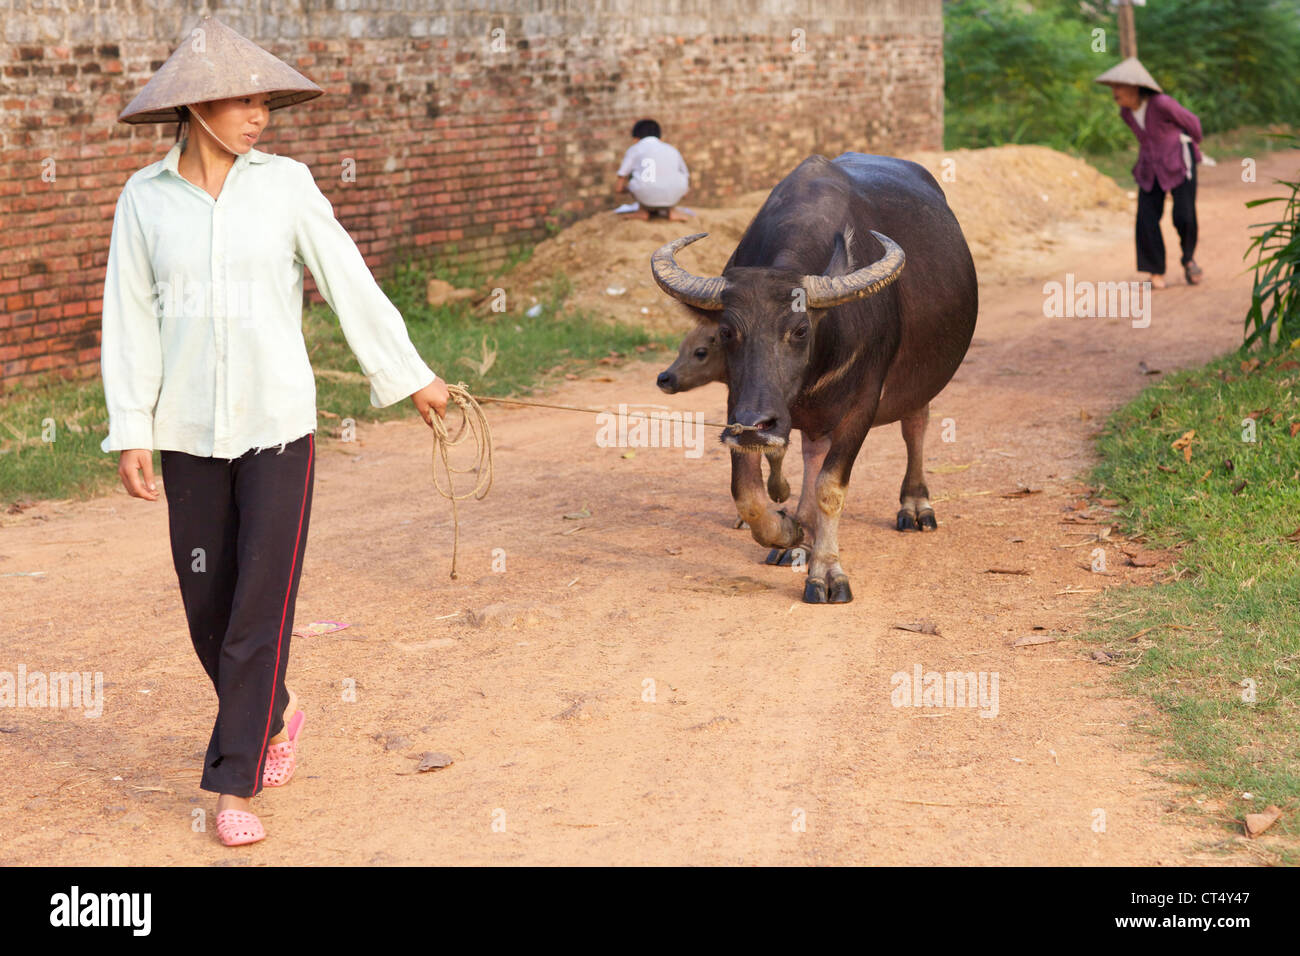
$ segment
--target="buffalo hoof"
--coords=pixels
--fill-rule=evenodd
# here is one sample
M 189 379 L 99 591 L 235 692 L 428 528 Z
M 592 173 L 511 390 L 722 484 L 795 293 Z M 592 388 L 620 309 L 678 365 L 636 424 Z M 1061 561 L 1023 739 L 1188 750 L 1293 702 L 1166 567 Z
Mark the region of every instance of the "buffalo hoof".
M 896 527 L 900 531 L 916 530 L 921 531 L 938 529 L 933 509 L 927 508 L 916 510 L 904 507 L 898 511 Z
M 773 548 L 765 559 L 765 563 L 769 565 L 788 567 L 795 566 L 806 568 L 809 556 L 806 547 L 795 547 L 787 549 Z
M 853 599 L 848 576 L 838 576 L 831 579 L 829 593 L 829 603 L 850 603 Z
M 804 603 L 819 604 L 823 604 L 827 603 L 827 590 L 824 581 L 810 577 L 806 582 L 803 597 Z
M 737 530 L 744 529 L 748 527 L 747 523 L 745 522 L 743 518 L 737 518 L 734 524 L 733 528 Z

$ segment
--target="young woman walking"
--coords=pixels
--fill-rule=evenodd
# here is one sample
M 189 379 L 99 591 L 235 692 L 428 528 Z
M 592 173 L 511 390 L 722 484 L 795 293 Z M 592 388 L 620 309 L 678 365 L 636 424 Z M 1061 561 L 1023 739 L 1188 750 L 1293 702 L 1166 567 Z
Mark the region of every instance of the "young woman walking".
M 285 682 L 296 596 L 308 531 L 314 474 L 315 384 L 301 329 L 304 264 L 334 312 L 371 386 L 371 404 L 385 407 L 409 396 L 425 421 L 444 415 L 449 391 L 415 351 L 399 312 L 384 295 L 305 164 L 253 148 L 273 111 L 320 95 L 324 91 L 292 68 L 212 17 L 205 17 L 118 118 L 129 123 L 178 122 L 177 142 L 164 158 L 132 174 L 116 205 L 104 287 L 101 366 L 111 427 L 101 449 L 119 452 L 119 475 L 131 496 L 158 501 L 151 454 L 160 450 L 173 559 L 193 646 L 218 695 L 218 711 L 206 754 L 200 787 L 219 794 L 215 827 L 226 846 L 255 842 L 267 836 L 249 801 L 265 786 L 283 786 L 294 772 L 304 714 Z

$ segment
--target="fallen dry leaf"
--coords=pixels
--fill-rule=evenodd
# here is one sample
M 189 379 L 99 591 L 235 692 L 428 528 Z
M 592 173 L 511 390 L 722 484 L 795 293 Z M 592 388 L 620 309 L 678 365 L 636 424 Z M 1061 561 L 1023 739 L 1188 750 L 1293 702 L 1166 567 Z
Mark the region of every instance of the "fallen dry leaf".
M 421 755 L 419 763 L 416 768 L 416 773 L 421 773 L 444 768 L 452 764 L 453 762 L 452 758 L 446 754 L 435 752 L 426 752 Z
M 1028 576 L 1031 571 L 1024 569 L 996 568 L 987 568 L 985 573 L 1015 575 L 1021 575 Z
M 1158 564 L 1158 559 L 1154 557 L 1148 552 L 1143 551 L 1131 552 L 1125 551 L 1124 553 L 1133 567 L 1151 567 Z
M 1139 370 L 1142 375 L 1155 375 L 1162 374 L 1161 370 L 1148 367 L 1145 361 L 1139 361 Z
M 1176 451 L 1181 450 L 1184 455 L 1185 462 L 1190 463 L 1191 457 L 1191 445 L 1195 435 L 1195 430 L 1189 430 L 1171 444 L 1171 448 Z
M 1247 835 L 1252 838 L 1257 837 L 1273 825 L 1282 815 L 1280 808 L 1275 805 L 1271 805 L 1260 812 L 1245 815 L 1245 830 Z
M 1022 498 L 1041 493 L 1042 489 L 1033 489 L 1028 486 L 1023 486 L 1015 491 L 1002 494 L 1000 497 L 1005 498 Z
M 1019 638 L 1013 643 L 1013 647 L 1031 646 L 1052 643 L 1058 640 L 1056 636 L 1045 634 L 1036 634 Z
M 918 633 L 930 635 L 939 635 L 940 633 L 933 621 L 928 619 L 924 619 L 912 624 L 894 624 L 892 628 Z

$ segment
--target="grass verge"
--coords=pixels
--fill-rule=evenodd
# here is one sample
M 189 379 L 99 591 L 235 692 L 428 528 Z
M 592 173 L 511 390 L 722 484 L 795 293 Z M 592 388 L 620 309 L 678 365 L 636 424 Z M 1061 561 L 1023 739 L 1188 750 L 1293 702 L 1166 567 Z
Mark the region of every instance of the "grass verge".
M 555 278 L 538 303 L 512 303 L 508 311 L 481 316 L 462 303 L 428 306 L 424 293 L 430 272 L 410 263 L 399 268 L 383 289 L 404 316 L 412 342 L 433 370 L 450 382 L 464 381 L 474 394 L 504 396 L 541 388 L 566 374 L 577 374 L 601 364 L 618 364 L 639 352 L 648 356 L 675 345 L 643 331 L 564 308 L 570 287 L 562 275 Z M 13 508 L 32 499 L 84 498 L 103 493 L 117 484 L 117 455 L 100 452 L 100 444 L 108 432 L 101 380 L 97 378 L 78 382 L 57 381 L 34 387 L 21 387 L 0 396 L 0 507 Z M 319 436 L 335 433 L 342 418 L 362 423 L 415 416 L 409 400 L 381 409 L 370 406 L 369 387 L 332 311 L 321 305 L 304 310 L 303 334 L 316 377 Z M 472 277 L 451 273 L 468 285 Z M 155 453 L 155 472 L 161 466 Z
M 1269 834 L 1300 835 L 1300 602 L 1296 601 L 1300 569 L 1300 348 L 1276 348 L 1244 358 L 1235 353 L 1197 369 L 1176 374 L 1147 390 L 1111 418 L 1098 441 L 1101 461 L 1090 478 L 1100 494 L 1122 502 L 1117 514 L 1124 532 L 1179 555 L 1169 576 L 1152 587 L 1109 590 L 1096 610 L 1092 639 L 1103 644 L 1123 668 L 1128 689 L 1151 697 L 1162 716 L 1155 731 L 1167 740 L 1167 753 L 1189 767 L 1177 779 L 1203 792 L 1214 816 L 1239 830 L 1244 815 L 1276 803 L 1285 813 Z M 1272 848 L 1291 863 L 1300 862 L 1300 850 Z

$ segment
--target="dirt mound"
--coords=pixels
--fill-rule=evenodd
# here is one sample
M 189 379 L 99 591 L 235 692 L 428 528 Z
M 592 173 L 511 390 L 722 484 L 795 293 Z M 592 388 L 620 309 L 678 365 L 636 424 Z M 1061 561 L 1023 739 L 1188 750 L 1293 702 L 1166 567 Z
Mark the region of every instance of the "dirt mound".
M 1081 160 L 1040 146 L 1005 146 L 989 149 L 915 153 L 905 156 L 929 168 L 941 183 L 968 239 L 982 281 L 996 281 L 1024 272 L 1019 257 L 1051 250 L 1065 231 L 1100 228 L 1117 215 L 1126 215 L 1131 202 L 1114 182 Z M 535 295 L 560 271 L 572 282 L 571 306 L 657 331 L 680 331 L 688 321 L 685 311 L 654 286 L 648 260 L 658 246 L 688 233 L 704 231 L 710 236 L 680 253 L 680 264 L 700 274 L 718 274 L 767 194 L 765 190 L 742 195 L 721 206 L 690 206 L 697 216 L 691 223 L 633 221 L 606 211 L 582 220 L 538 245 L 530 258 L 494 284 Z
M 1035 258 L 1053 250 L 1068 235 L 1099 230 L 1113 223 L 1116 217 L 1127 218 L 1133 202 L 1114 181 L 1080 159 L 1041 146 L 1004 146 L 987 149 L 913 153 L 906 157 L 925 166 L 939 180 L 968 240 L 982 283 L 999 282 L 1025 274 L 1025 263 L 1015 258 L 1031 252 Z

